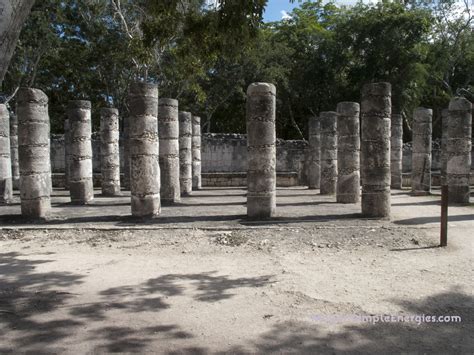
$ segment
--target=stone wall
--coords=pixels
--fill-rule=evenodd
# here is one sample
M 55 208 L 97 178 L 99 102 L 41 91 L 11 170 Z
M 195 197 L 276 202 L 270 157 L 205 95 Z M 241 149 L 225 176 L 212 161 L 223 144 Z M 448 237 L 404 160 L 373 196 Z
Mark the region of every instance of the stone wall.
M 203 134 L 202 139 L 202 173 L 242 173 L 247 171 L 247 155 L 246 136 L 238 134 Z M 298 179 L 305 179 L 304 169 L 305 155 L 307 147 L 307 143 L 303 141 L 291 140 L 287 141 L 283 140 L 277 140 L 277 171 L 297 173 Z M 64 142 L 63 135 L 53 135 L 51 141 L 51 156 L 53 173 L 60 173 L 64 172 Z M 100 173 L 100 143 L 98 134 L 94 133 L 92 138 L 93 156 L 93 169 L 95 173 Z M 121 141 L 120 150 L 121 158 L 123 155 L 123 146 Z M 121 161 L 121 166 L 123 169 L 123 161 Z
M 432 162 L 431 171 L 440 171 L 441 165 L 441 151 L 440 140 L 436 139 L 438 140 L 433 140 L 432 145 Z M 403 169 L 403 173 L 407 173 L 411 172 L 412 162 L 412 147 L 411 142 L 407 142 L 409 143 L 404 143 L 403 150 L 403 159 L 402 163 Z M 474 171 L 474 146 L 471 152 L 471 171 Z
M 206 174 L 203 184 L 209 182 L 213 185 L 228 177 L 229 184 L 234 185 L 246 181 L 240 176 L 247 171 L 247 155 L 246 136 L 239 134 L 202 134 L 202 173 Z M 282 177 L 278 179 L 280 187 L 292 183 L 302 185 L 306 185 L 305 162 L 305 157 L 308 147 L 307 142 L 299 140 L 279 140 L 277 142 L 277 172 Z M 62 135 L 53 135 L 51 141 L 51 156 L 53 173 L 64 173 L 64 140 Z M 100 173 L 100 143 L 98 134 L 93 134 L 92 144 L 94 157 L 93 162 L 93 169 L 96 174 Z M 411 143 L 405 143 L 403 150 L 403 173 L 411 172 Z M 440 171 L 440 148 L 439 141 L 434 140 L 432 154 L 432 171 Z M 212 173 L 228 173 L 216 177 L 212 178 Z M 472 168 L 474 171 L 474 150 L 471 154 L 473 161 Z M 123 146 L 121 141 L 120 149 L 122 158 L 123 154 Z M 229 173 L 234 173 L 233 177 Z M 123 160 L 121 164 L 123 169 Z M 284 173 L 291 173 L 290 175 Z

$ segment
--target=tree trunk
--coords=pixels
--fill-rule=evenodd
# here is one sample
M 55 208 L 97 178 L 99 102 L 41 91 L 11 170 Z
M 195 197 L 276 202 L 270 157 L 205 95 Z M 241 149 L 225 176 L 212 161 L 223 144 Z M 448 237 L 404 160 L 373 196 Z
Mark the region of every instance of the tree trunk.
M 35 0 L 0 0 L 0 87 L 3 82 L 4 77 L 6 73 L 15 49 L 17 41 L 19 37 L 21 29 L 30 12 Z

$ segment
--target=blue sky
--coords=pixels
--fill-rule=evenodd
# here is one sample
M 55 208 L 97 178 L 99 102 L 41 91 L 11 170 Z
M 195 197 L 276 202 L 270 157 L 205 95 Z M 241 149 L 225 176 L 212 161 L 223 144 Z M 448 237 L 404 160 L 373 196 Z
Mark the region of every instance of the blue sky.
M 269 0 L 265 11 L 264 18 L 264 22 L 276 21 L 281 20 L 284 13 L 282 12 L 290 13 L 292 9 L 298 6 L 298 0 L 293 3 L 290 3 L 290 0 Z
M 292 9 L 299 6 L 300 2 L 296 0 L 292 3 L 288 0 L 268 0 L 267 6 L 264 15 L 264 21 L 267 22 L 273 21 L 277 21 L 281 20 L 285 16 L 291 13 Z M 337 4 L 350 5 L 354 5 L 357 0 L 336 0 L 335 3 Z M 376 2 L 379 0 L 364 0 L 364 2 Z

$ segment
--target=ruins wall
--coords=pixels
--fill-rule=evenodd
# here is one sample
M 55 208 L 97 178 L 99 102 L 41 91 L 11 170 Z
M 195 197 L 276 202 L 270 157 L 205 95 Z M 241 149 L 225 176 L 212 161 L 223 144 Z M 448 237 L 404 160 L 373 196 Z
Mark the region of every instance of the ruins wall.
M 242 134 L 219 134 L 213 133 L 209 134 L 203 133 L 202 138 L 202 160 L 203 186 L 245 186 L 245 172 L 247 168 L 246 154 L 247 156 L 246 136 Z M 306 179 L 305 166 L 306 152 L 308 148 L 307 142 L 300 140 L 285 140 L 277 139 L 277 182 L 278 186 L 305 184 Z M 51 156 L 53 173 L 60 174 L 64 172 L 64 142 L 63 135 L 52 135 L 51 144 Z M 93 169 L 95 174 L 100 174 L 100 139 L 98 133 L 94 133 L 92 138 L 93 156 Z M 407 187 L 406 173 L 410 173 L 412 164 L 411 157 L 411 142 L 403 145 L 403 158 L 404 186 Z M 432 172 L 439 172 L 441 165 L 440 140 L 433 140 L 432 149 Z M 120 141 L 120 153 L 123 158 L 123 145 Z M 437 185 L 436 176 L 434 173 L 433 178 L 433 185 Z M 94 184 L 98 183 L 100 177 L 94 176 Z M 58 175 L 55 179 L 55 185 L 60 184 Z M 474 169 L 474 150 L 471 154 Z M 123 160 L 120 166 L 123 170 Z

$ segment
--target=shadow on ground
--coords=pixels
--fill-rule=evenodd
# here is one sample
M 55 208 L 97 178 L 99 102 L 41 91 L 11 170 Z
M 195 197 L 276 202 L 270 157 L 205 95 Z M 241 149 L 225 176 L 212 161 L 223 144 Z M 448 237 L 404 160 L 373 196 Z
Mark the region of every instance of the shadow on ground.
M 61 352 L 67 350 L 66 344 L 76 335 L 82 332 L 88 335 L 87 340 L 97 344 L 94 348 L 93 352 L 134 352 L 142 350 L 151 343 L 172 339 L 181 339 L 194 338 L 193 334 L 185 331 L 177 324 L 160 324 L 144 327 L 115 326 L 113 315 L 119 312 L 130 315 L 127 319 L 139 319 L 141 311 L 157 313 L 170 307 L 169 298 L 175 296 L 188 296 L 195 302 L 213 303 L 234 297 L 240 288 L 258 288 L 272 283 L 272 276 L 264 276 L 245 278 L 233 278 L 213 272 L 186 274 L 166 274 L 136 285 L 129 285 L 105 289 L 97 295 L 98 302 L 86 302 L 81 299 L 81 295 L 69 292 L 72 286 L 85 282 L 85 276 L 66 272 L 36 272 L 36 266 L 54 261 L 45 259 L 33 260 L 25 259 L 25 255 L 17 253 L 0 253 L 0 332 L 3 338 L 0 344 L 0 353 L 36 352 L 47 353 Z
M 276 324 L 253 343 L 253 347 L 257 353 L 282 353 L 293 352 L 309 354 L 338 353 L 362 354 L 383 353 L 445 353 L 460 354 L 469 353 L 473 350 L 474 342 L 471 335 L 474 330 L 473 304 L 474 298 L 455 289 L 420 300 L 392 300 L 392 302 L 403 307 L 405 315 L 454 315 L 461 316 L 462 322 L 458 323 L 424 323 L 419 325 L 415 323 L 379 323 L 368 325 L 364 324 L 345 326 L 343 331 L 329 334 L 321 332 L 320 325 L 303 322 L 285 322 Z M 237 347 L 230 350 L 236 353 L 244 353 L 243 349 Z
M 37 260 L 24 259 L 26 255 L 16 253 L 0 253 L 0 332 L 3 338 L 0 344 L 0 353 L 15 353 L 32 352 L 51 353 L 67 351 L 70 345 L 85 342 L 92 352 L 133 352 L 156 351 L 172 340 L 177 345 L 174 353 L 204 354 L 212 352 L 198 336 L 185 330 L 178 324 L 158 324 L 142 327 L 138 326 L 141 312 L 158 312 L 171 307 L 169 297 L 186 296 L 193 302 L 210 303 L 232 298 L 243 288 L 257 288 L 267 286 L 273 282 L 273 276 L 234 278 L 214 272 L 162 275 L 138 284 L 105 289 L 98 294 L 95 302 L 81 303 L 81 295 L 67 292 L 73 286 L 86 282 L 85 276 L 66 272 L 39 272 L 35 269 L 40 265 L 54 261 L 40 256 Z M 384 323 L 347 325 L 337 332 L 325 332 L 325 324 L 315 322 L 309 313 L 307 321 L 276 321 L 254 339 L 248 339 L 240 346 L 218 349 L 224 353 L 301 353 L 305 354 L 332 353 L 364 354 L 369 353 L 470 353 L 474 347 L 474 297 L 465 293 L 460 289 L 453 289 L 422 299 L 411 300 L 393 299 L 389 301 L 403 308 L 403 315 L 448 315 L 462 317 L 462 323 Z M 131 316 L 116 320 L 117 311 Z M 199 346 L 190 346 L 187 340 L 196 341 Z M 128 326 L 130 319 L 134 319 L 134 326 Z M 314 315 L 318 315 L 318 309 L 314 309 Z
M 114 215 L 84 216 L 64 218 L 59 216 L 49 219 L 34 219 L 22 217 L 21 215 L 6 215 L 0 216 L 0 222 L 6 225 L 30 224 L 55 225 L 93 224 L 98 223 L 115 222 L 115 226 L 128 226 L 139 225 L 143 226 L 158 225 L 167 225 L 184 224 L 210 222 L 232 222 L 243 225 L 280 225 L 297 223 L 326 222 L 336 220 L 351 220 L 355 219 L 360 220 L 370 220 L 370 218 L 366 218 L 360 213 L 348 213 L 344 214 L 308 215 L 304 216 L 279 216 L 261 220 L 257 219 L 249 219 L 246 215 L 238 214 L 230 214 L 199 216 L 187 216 L 183 215 L 175 216 L 158 216 L 154 218 L 141 218 L 128 215 Z
M 440 221 L 440 216 L 432 216 L 430 217 L 416 217 L 407 219 L 399 220 L 394 221 L 393 223 L 397 224 L 406 225 L 416 225 L 434 223 L 439 223 Z M 465 215 L 458 215 L 448 216 L 448 222 L 474 221 L 474 214 L 469 214 Z

